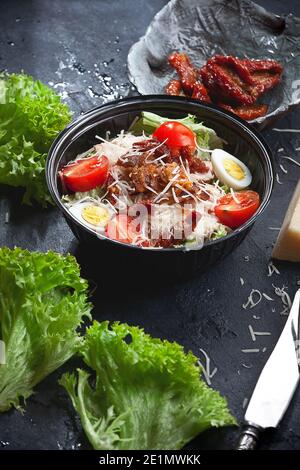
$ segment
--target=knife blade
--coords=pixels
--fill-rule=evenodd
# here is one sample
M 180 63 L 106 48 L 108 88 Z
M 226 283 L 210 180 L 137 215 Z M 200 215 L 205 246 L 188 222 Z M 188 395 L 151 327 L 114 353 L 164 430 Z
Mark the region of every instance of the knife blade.
M 275 347 L 263 369 L 260 375 L 245 413 L 245 422 L 246 426 L 241 435 L 238 443 L 237 450 L 251 450 L 256 447 L 261 431 L 267 428 L 276 428 L 285 413 L 297 387 L 300 376 L 300 288 L 296 293 L 290 312 L 283 330 Z

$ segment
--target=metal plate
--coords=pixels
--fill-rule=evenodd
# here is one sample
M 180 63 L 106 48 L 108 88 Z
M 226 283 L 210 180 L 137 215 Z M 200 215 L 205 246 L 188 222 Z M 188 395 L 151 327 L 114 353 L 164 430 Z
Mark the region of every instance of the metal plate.
M 277 87 L 262 97 L 260 101 L 269 105 L 268 115 L 251 121 L 261 128 L 273 124 L 276 119 L 300 103 L 300 92 L 296 93 L 296 87 L 300 88 L 300 19 L 292 15 L 280 16 L 268 12 L 263 8 L 248 0 L 171 0 L 154 18 L 150 24 L 145 35 L 131 48 L 128 58 L 128 67 L 131 80 L 141 94 L 163 93 L 164 88 L 171 78 L 175 77 L 174 70 L 167 64 L 167 57 L 173 51 L 181 51 L 187 53 L 196 67 L 201 67 L 211 57 L 216 54 L 231 55 L 243 58 L 264 59 L 274 59 L 279 61 L 284 67 L 283 79 Z

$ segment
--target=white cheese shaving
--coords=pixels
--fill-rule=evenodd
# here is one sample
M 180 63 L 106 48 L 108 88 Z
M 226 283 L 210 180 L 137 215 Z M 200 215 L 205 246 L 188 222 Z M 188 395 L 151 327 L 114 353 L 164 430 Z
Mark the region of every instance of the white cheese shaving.
M 256 289 L 252 289 L 248 298 L 247 302 L 242 305 L 243 308 L 246 309 L 249 307 L 251 309 L 255 307 L 260 303 L 262 299 L 262 295 L 260 291 Z M 255 300 L 254 301 L 254 296 L 257 296 L 257 299 Z
M 158 195 L 157 191 L 156 191 L 151 187 L 145 184 L 146 185 L 144 185 L 146 189 L 147 189 L 151 192 L 157 195 Z
M 270 277 L 275 273 L 279 275 L 280 275 L 280 271 L 278 269 L 271 260 L 268 264 L 268 277 Z
M 177 173 L 168 183 L 162 191 L 154 198 L 153 203 L 157 202 L 160 197 L 164 195 L 171 187 L 176 180 L 177 180 L 179 176 Z
M 276 295 L 280 297 L 281 301 L 282 301 L 283 309 L 280 313 L 280 315 L 288 315 L 292 305 L 292 303 L 291 299 L 289 295 L 285 289 L 288 288 L 284 286 L 281 288 L 277 287 L 273 284 L 274 291 Z
M 269 301 L 274 301 L 274 299 L 269 296 L 265 293 L 261 294 L 263 295 L 263 297 Z
M 299 133 L 300 131 L 300 129 L 292 129 L 284 128 L 286 129 L 278 128 L 274 128 L 271 130 L 278 132 L 284 132 Z
M 237 198 L 235 193 L 233 189 L 231 188 L 230 187 L 230 192 L 234 201 L 238 204 L 239 204 L 239 202 L 238 198 Z
M 176 194 L 174 187 L 172 187 L 172 192 L 173 198 L 176 203 L 179 203 L 179 200 Z
M 287 160 L 293 163 L 298 166 L 300 166 L 300 163 L 294 159 L 290 157 L 286 156 L 282 156 L 282 158 Z
M 250 353 L 257 353 L 261 350 L 257 348 L 252 348 L 254 349 L 243 349 L 241 350 L 242 352 L 247 354 Z
M 278 184 L 282 185 L 283 183 L 280 181 L 278 173 L 276 173 L 276 180 Z
M 111 164 L 115 164 L 119 158 L 125 156 L 128 151 L 133 151 L 132 148 L 133 144 L 140 141 L 149 139 L 149 137 L 144 136 L 135 136 L 131 133 L 121 133 L 115 138 L 111 140 L 107 140 L 97 135 L 95 137 L 103 143 L 95 145 L 95 149 L 97 153 L 105 155 L 107 157 Z M 136 151 L 137 154 L 141 152 Z
M 242 286 L 245 284 L 244 280 L 241 276 L 240 278 L 240 282 Z
M 288 172 L 283 166 L 281 163 L 279 166 L 283 173 L 287 174 Z
M 270 336 L 271 334 L 270 332 L 258 331 L 254 331 L 252 326 L 249 324 L 248 326 L 252 340 L 253 341 L 255 342 L 256 340 L 256 336 Z
M 201 367 L 203 372 L 203 374 L 208 385 L 211 385 L 211 380 L 217 372 L 217 368 L 215 367 L 211 372 L 210 358 L 206 352 L 202 349 L 200 349 L 201 353 L 204 355 L 205 361 L 205 365 L 204 367 L 199 358 L 198 363 Z

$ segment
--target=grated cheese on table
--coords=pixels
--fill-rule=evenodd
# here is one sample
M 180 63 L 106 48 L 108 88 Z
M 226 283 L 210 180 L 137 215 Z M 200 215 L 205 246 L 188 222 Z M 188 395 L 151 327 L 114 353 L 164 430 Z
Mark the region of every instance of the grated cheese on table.
M 201 362 L 199 358 L 198 362 L 202 369 L 203 373 L 203 374 L 208 385 L 211 385 L 211 379 L 213 378 L 217 371 L 217 370 L 216 366 L 211 372 L 210 365 L 210 358 L 206 352 L 202 349 L 200 349 L 201 353 L 204 355 L 205 361 L 205 367 Z
M 248 298 L 247 302 L 242 305 L 243 308 L 246 309 L 249 307 L 251 309 L 255 307 L 261 302 L 262 298 L 262 294 L 259 290 L 255 289 L 252 289 Z M 256 300 L 254 300 L 254 295 L 256 295 L 258 296 Z

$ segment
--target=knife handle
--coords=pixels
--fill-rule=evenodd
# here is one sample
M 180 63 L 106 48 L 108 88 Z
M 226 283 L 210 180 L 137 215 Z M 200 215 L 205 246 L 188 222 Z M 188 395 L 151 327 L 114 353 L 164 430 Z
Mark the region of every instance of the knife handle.
M 236 450 L 254 450 L 257 446 L 261 430 L 257 427 L 252 425 L 247 425 L 243 430 L 240 436 Z

